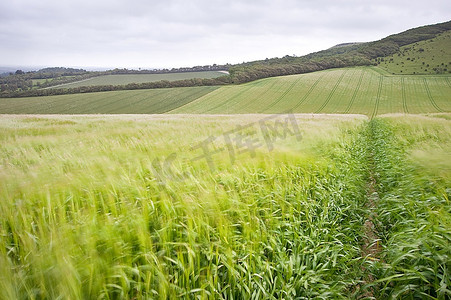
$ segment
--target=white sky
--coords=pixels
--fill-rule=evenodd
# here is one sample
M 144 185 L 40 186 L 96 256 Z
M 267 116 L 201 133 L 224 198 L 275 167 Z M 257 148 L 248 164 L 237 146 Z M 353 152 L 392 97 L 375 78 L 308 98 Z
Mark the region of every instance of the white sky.
M 414 27 L 448 21 L 451 19 L 451 1 L 447 0 L 400 0 L 271 0 L 163 0 L 159 1 L 131 0 L 6 0 L 0 2 L 0 66 L 39 66 L 147 68 L 156 67 L 177 67 L 210 64 L 236 63 L 285 55 L 302 55 L 328 48 L 338 43 L 372 41 Z

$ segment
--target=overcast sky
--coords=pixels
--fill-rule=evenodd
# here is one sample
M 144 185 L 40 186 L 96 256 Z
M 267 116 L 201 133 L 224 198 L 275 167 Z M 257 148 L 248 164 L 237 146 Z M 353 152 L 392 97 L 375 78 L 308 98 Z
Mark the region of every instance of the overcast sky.
M 238 0 L 160 0 L 12 0 L 0 2 L 0 66 L 37 66 L 120 67 L 135 68 L 192 66 L 196 65 L 232 63 L 289 55 L 302 55 L 328 48 L 336 44 L 346 42 L 378 40 L 388 35 L 414 27 L 447 21 L 451 19 L 451 0 L 369 0 Z

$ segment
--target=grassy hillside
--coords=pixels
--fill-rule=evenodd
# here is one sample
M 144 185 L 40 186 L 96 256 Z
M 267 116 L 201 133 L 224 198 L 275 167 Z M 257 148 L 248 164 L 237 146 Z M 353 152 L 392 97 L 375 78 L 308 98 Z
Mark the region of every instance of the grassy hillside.
M 216 87 L 189 87 L 185 88 L 179 88 L 119 91 L 79 94 L 38 97 L 18 98 L 10 98 L 0 99 L 0 114 L 105 114 L 109 113 L 136 114 L 165 113 L 190 102 L 216 89 Z
M 407 113 L 446 112 L 451 111 L 451 77 L 429 76 L 392 76 L 374 68 L 345 68 L 312 73 L 271 78 L 264 79 L 240 85 L 222 87 L 188 104 L 174 110 L 170 113 L 212 113 L 216 114 L 227 113 L 278 113 L 290 110 L 297 113 L 357 113 L 373 116 L 379 114 L 402 112 Z
M 354 113 L 372 116 L 388 113 L 424 113 L 451 112 L 451 78 L 447 76 L 393 76 L 378 68 L 359 67 L 329 70 L 306 74 L 268 78 L 244 84 L 220 87 L 201 87 L 124 91 L 9 99 L 0 99 L 0 113 L 16 114 L 27 113 L 74 114 L 119 113 L 166 113 L 227 114 L 252 113 L 280 113 L 289 110 L 298 113 Z
M 297 299 L 419 299 L 426 298 L 448 299 L 451 295 L 451 281 L 448 270 L 451 254 L 449 228 L 451 205 L 449 149 L 451 145 L 451 122 L 445 118 L 417 116 L 368 121 L 364 116 L 294 116 L 286 123 L 286 116 L 249 115 L 223 116 L 175 115 L 133 116 L 2 116 L 0 122 L 0 299 Z M 369 240 L 367 223 L 371 220 L 375 226 L 373 238 Z M 269 136 L 262 129 L 262 121 L 273 130 Z M 376 244 L 378 249 L 368 252 L 365 245 Z M 271 150 L 266 143 L 268 137 L 273 137 Z M 378 201 L 372 203 L 369 197 L 377 194 Z M 294 135 L 294 123 L 302 135 Z M 283 134 L 280 124 L 289 124 Z M 211 151 L 205 154 L 204 145 Z
M 57 87 L 62 88 L 72 88 L 86 86 L 109 85 L 124 85 L 132 83 L 136 83 L 155 82 L 163 80 L 169 81 L 173 81 L 197 78 L 202 78 L 208 79 L 226 75 L 222 72 L 214 71 L 205 71 L 203 72 L 191 72 L 179 73 L 157 74 L 132 74 L 110 75 L 100 76 L 77 82 L 65 84 Z
M 400 48 L 398 53 L 385 57 L 377 59 L 378 66 L 387 71 L 393 74 L 447 74 L 451 73 L 451 31 L 447 31 L 440 34 L 435 38 L 407 45 Z
M 357 66 L 366 66 L 375 64 L 374 59 L 391 55 L 398 53 L 401 47 L 418 42 L 432 39 L 440 34 L 451 30 L 451 21 L 447 22 L 415 28 L 396 34 L 391 35 L 378 41 L 358 44 L 353 44 L 342 47 L 336 47 L 299 57 L 293 56 L 285 56 L 281 58 L 275 58 L 256 61 L 235 65 L 229 69 L 232 81 L 238 83 L 243 83 L 258 79 L 277 76 L 305 73 L 334 68 Z

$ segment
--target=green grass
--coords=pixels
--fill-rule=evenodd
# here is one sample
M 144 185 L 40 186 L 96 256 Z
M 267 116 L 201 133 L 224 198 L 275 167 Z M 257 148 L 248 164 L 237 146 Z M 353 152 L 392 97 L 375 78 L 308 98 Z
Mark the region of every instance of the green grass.
M 369 121 L 363 116 L 296 115 L 302 139 L 291 134 L 263 134 L 261 120 L 281 131 L 284 116 L 254 115 L 228 116 L 171 115 L 85 116 L 1 116 L 0 124 L 0 299 L 102 299 L 197 298 L 204 299 L 359 298 L 371 295 L 378 299 L 427 297 L 445 299 L 450 296 L 449 268 L 451 261 L 449 230 L 451 217 L 449 151 L 451 143 L 451 125 L 446 114 L 423 116 L 387 116 Z M 361 250 L 365 232 L 364 225 L 373 210 L 378 212 L 373 216 L 383 251 L 374 257 L 365 257 Z M 198 146 L 210 136 L 216 137 L 207 146 L 212 152 L 213 170 L 206 159 L 195 159 L 204 153 Z M 378 199 L 373 208 L 367 205 L 370 177 L 375 176 Z M 265 137 L 277 137 L 271 152 L 265 145 Z
M 144 90 L 137 90 L 91 93 L 89 94 L 77 94 L 41 97 L 19 98 L 0 99 L 0 113 L 7 114 L 106 114 L 111 113 L 120 114 L 143 114 L 164 113 L 196 99 L 216 89 L 216 87 L 189 87 L 185 88 L 162 89 Z
M 222 87 L 188 104 L 174 110 L 170 113 L 211 113 L 215 114 L 228 113 L 277 113 L 291 110 L 297 113 L 354 113 L 372 116 L 389 113 L 418 113 L 449 112 L 451 109 L 449 77 L 419 76 L 391 76 L 372 68 L 350 68 L 323 71 L 307 74 L 286 76 L 264 79 L 237 86 L 230 86 Z
M 124 85 L 132 83 L 140 83 L 153 82 L 165 80 L 169 81 L 173 81 L 197 78 L 205 79 L 209 79 L 218 77 L 226 75 L 224 73 L 216 71 L 204 71 L 200 72 L 171 73 L 167 74 L 133 74 L 111 75 L 107 75 L 90 78 L 90 79 L 72 83 L 64 84 L 57 87 L 64 88 L 72 88 L 86 86 L 109 85 Z
M 432 39 L 419 42 L 401 47 L 399 53 L 377 60 L 379 67 L 393 74 L 447 74 L 451 73 L 451 31 L 447 31 Z
M 213 155 L 216 169 L 210 172 L 205 160 L 192 160 L 203 152 L 189 149 L 212 134 L 219 137 L 211 147 L 223 147 L 223 132 L 254 122 L 253 130 L 258 132 L 261 115 L 231 117 L 168 116 L 90 117 L 1 117 L 0 220 L 0 293 L 4 299 L 39 298 L 126 298 L 131 299 L 184 297 L 215 298 L 261 298 L 326 297 L 345 298 L 360 279 L 359 237 L 361 233 L 365 178 L 360 170 L 364 153 L 352 144 L 355 139 L 353 132 L 365 119 L 361 117 L 297 117 L 303 136 L 302 142 L 289 135 L 275 143 L 275 149 L 270 153 L 261 146 L 253 157 L 252 152 L 237 154 L 235 162 L 231 164 L 227 150 Z M 191 174 L 183 181 L 169 178 L 163 186 L 151 165 L 157 158 L 163 161 L 172 153 L 178 154 L 172 166 L 175 172 L 187 171 Z M 252 138 L 252 129 L 246 133 Z
M 372 284 L 376 298 L 383 299 L 447 299 L 451 297 L 451 279 L 449 269 L 451 265 L 451 204 L 448 200 L 451 196 L 451 174 L 449 148 L 451 144 L 451 126 L 447 120 L 411 116 L 402 118 L 394 116 L 383 120 L 373 120 L 368 130 L 371 137 L 371 151 L 374 161 L 374 173 L 379 194 L 374 221 L 377 227 L 383 249 L 378 260 L 371 262 L 371 269 L 376 279 Z

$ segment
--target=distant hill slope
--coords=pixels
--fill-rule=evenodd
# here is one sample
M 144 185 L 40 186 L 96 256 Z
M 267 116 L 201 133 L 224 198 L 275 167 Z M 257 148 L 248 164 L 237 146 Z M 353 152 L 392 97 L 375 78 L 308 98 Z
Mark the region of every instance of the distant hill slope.
M 354 113 L 372 116 L 389 113 L 428 113 L 451 112 L 451 76 L 399 76 L 387 75 L 375 67 L 355 67 L 339 69 L 328 70 L 306 74 L 267 78 L 240 85 L 222 87 L 170 112 L 172 113 L 229 114 L 252 113 L 279 113 L 290 111 L 297 113 Z
M 378 66 L 383 69 L 393 74 L 447 74 L 451 73 L 451 31 L 446 31 L 431 39 L 425 40 L 407 45 L 401 47 L 397 53 L 377 59 Z
M 59 88 L 75 88 L 89 86 L 99 86 L 114 85 L 114 86 L 131 84 L 136 83 L 136 84 L 152 82 L 156 82 L 164 80 L 167 81 L 173 81 L 191 79 L 210 79 L 219 77 L 225 75 L 225 73 L 217 71 L 201 71 L 199 72 L 183 72 L 159 74 L 130 74 L 110 75 L 106 75 L 94 77 L 84 80 L 76 82 L 69 83 L 57 86 Z
M 354 67 L 329 70 L 304 74 L 267 78 L 243 84 L 219 87 L 198 87 L 140 90 L 120 91 L 39 97 L 0 99 L 0 114 L 148 114 L 171 113 L 206 114 L 276 113 L 291 111 L 298 113 L 340 113 L 365 114 L 371 117 L 376 115 L 390 113 L 430 113 L 451 112 L 451 75 L 424 76 L 420 75 L 392 75 L 377 67 Z
M 398 53 L 403 46 L 435 38 L 436 36 L 445 32 L 451 30 L 451 21 L 448 22 L 414 28 L 397 34 L 391 35 L 381 40 L 367 43 L 353 44 L 343 47 L 335 47 L 300 57 L 286 56 L 282 58 L 269 59 L 245 63 L 232 66 L 229 70 L 231 76 L 232 82 L 237 83 L 249 82 L 258 79 L 276 76 L 298 74 L 334 68 L 355 66 L 376 65 L 375 59 L 382 57 L 386 57 Z

